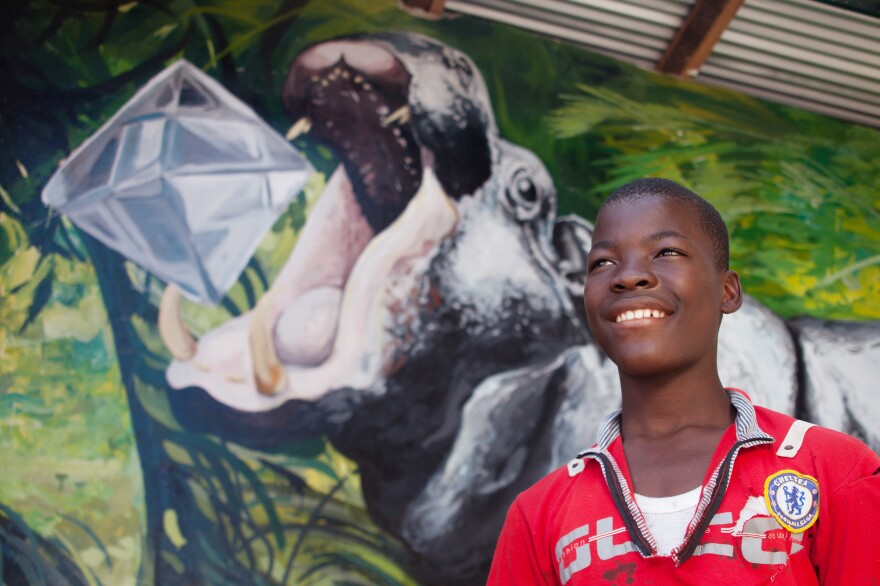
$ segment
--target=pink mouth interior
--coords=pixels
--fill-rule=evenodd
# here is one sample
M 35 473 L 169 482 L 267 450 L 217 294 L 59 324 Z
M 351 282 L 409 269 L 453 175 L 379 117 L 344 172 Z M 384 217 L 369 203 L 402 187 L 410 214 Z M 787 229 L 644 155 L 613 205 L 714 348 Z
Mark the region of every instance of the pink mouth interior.
M 275 322 L 274 338 L 278 355 L 284 363 L 305 366 L 314 366 L 322 363 L 330 355 L 335 341 L 345 285 L 352 268 L 374 234 L 356 202 L 350 181 L 340 166 L 330 179 L 324 192 L 316 203 L 300 235 L 294 252 L 273 286 L 277 290 L 273 296 L 272 317 Z

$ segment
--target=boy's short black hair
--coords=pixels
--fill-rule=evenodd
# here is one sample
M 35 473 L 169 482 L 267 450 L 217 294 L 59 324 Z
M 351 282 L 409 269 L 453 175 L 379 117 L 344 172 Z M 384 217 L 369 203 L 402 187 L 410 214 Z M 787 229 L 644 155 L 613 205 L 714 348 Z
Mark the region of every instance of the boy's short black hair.
M 601 206 L 599 211 L 606 206 L 617 201 L 631 201 L 651 196 L 657 196 L 664 199 L 671 199 L 682 202 L 688 205 L 698 213 L 701 226 L 705 234 L 713 241 L 715 264 L 719 271 L 729 270 L 729 235 L 725 224 L 719 212 L 707 201 L 692 191 L 671 180 L 662 178 L 644 178 L 631 181 L 614 190 Z

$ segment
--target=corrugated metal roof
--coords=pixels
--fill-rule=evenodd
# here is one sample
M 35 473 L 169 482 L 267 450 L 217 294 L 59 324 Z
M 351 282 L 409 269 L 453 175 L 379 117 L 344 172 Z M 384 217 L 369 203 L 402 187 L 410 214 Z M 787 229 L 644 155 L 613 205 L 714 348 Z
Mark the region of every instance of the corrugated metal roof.
M 733 89 L 744 93 L 863 124 L 880 127 L 880 19 L 809 0 L 746 0 L 698 71 L 689 73 L 698 81 Z M 597 52 L 653 70 L 690 11 L 695 0 L 446 0 L 446 11 L 493 20 L 580 45 Z

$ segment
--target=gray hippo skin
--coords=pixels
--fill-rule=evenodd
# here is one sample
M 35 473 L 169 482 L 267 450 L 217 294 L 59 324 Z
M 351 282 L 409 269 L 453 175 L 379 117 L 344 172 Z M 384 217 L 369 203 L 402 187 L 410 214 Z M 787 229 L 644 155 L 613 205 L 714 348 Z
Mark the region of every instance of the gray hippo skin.
M 291 65 L 284 101 L 295 117 L 309 120 L 309 136 L 334 148 L 342 161 L 306 224 L 294 253 L 267 295 L 272 302 L 201 337 L 195 358 L 173 361 L 167 374 L 174 411 L 187 426 L 265 449 L 315 434 L 326 434 L 340 451 L 359 464 L 367 507 L 378 524 L 407 543 L 421 581 L 439 584 L 475 584 L 483 582 L 507 508 L 518 493 L 593 443 L 598 422 L 620 402 L 616 369 L 593 342 L 583 319 L 581 290 L 592 225 L 577 217 L 556 218 L 556 192 L 547 170 L 532 153 L 499 137 L 484 82 L 469 57 L 432 39 L 405 33 L 337 39 L 308 49 Z M 723 383 L 745 389 L 757 403 L 863 435 L 875 450 L 880 447 L 876 418 L 878 405 L 867 370 L 880 360 L 878 324 L 852 325 L 799 320 L 789 325 L 749 298 L 741 310 L 723 320 L 719 354 Z M 267 351 L 258 341 L 267 333 L 275 349 Z M 314 315 L 321 319 L 305 329 L 303 318 Z

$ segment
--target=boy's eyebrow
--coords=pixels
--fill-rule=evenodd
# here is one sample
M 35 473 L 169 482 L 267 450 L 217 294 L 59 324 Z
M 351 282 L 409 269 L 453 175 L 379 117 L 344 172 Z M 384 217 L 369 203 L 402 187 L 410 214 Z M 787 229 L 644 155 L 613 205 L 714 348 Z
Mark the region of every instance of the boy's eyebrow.
M 691 240 L 688 236 L 675 230 L 666 230 L 647 235 L 642 239 L 645 241 L 657 241 L 669 237 L 676 237 L 688 240 Z M 598 249 L 602 248 L 607 249 L 614 249 L 616 245 L 613 240 L 602 240 L 591 243 L 591 249 Z
M 682 233 L 675 230 L 666 230 L 658 232 L 645 236 L 644 239 L 646 241 L 656 241 L 661 240 L 668 237 L 675 237 L 690 240 L 688 236 Z

